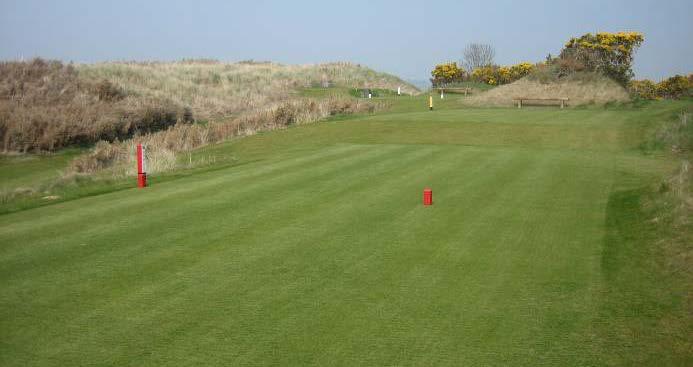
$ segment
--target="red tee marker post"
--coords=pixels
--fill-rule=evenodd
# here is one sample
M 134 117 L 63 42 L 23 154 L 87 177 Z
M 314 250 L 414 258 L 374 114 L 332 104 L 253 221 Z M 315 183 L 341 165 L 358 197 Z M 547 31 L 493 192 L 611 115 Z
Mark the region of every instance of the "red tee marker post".
M 423 192 L 423 205 L 425 206 L 429 206 L 433 204 L 432 195 L 432 190 L 429 188 L 425 188 Z
M 138 173 L 137 182 L 137 188 L 143 188 L 147 186 L 146 171 L 146 159 L 145 154 L 146 148 L 141 145 L 143 144 L 137 144 L 137 169 Z

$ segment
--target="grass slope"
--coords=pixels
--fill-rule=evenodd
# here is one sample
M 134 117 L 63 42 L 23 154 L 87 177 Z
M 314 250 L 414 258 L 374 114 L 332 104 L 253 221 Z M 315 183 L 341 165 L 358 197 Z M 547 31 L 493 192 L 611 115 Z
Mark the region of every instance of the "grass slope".
M 66 149 L 57 153 L 41 155 L 0 155 L 0 176 L 3 180 L 0 184 L 0 192 L 25 187 L 30 187 L 48 183 L 60 177 L 62 171 L 71 161 L 83 151 L 79 149 Z
M 642 222 L 631 214 L 635 192 L 672 168 L 665 156 L 643 155 L 640 149 L 651 120 L 673 113 L 680 105 L 644 109 L 528 110 L 498 109 L 413 111 L 424 99 L 410 98 L 395 108 L 396 113 L 348 119 L 272 132 L 202 149 L 195 154 L 225 158 L 235 163 L 157 182 L 145 190 L 122 190 L 0 216 L 0 365 L 308 365 L 558 365 L 687 364 L 691 354 L 640 340 L 633 332 L 653 330 L 661 313 L 677 306 L 681 296 L 657 290 L 657 302 L 651 302 L 657 283 L 644 282 L 645 290 L 637 293 L 623 279 L 652 279 L 639 268 L 649 249 L 639 247 L 644 238 L 631 229 Z M 426 185 L 434 189 L 434 207 L 421 206 L 421 191 Z

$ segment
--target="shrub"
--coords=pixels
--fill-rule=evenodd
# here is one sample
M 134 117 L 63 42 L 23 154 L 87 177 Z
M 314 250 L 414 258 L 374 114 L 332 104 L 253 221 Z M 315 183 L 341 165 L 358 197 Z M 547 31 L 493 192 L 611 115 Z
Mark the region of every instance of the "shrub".
M 632 96 L 638 98 L 651 100 L 657 98 L 658 96 L 657 84 L 651 81 L 646 79 L 647 80 L 633 80 L 629 83 L 629 87 L 628 89 Z
M 688 78 L 680 75 L 675 75 L 675 76 L 668 78 L 657 84 L 657 94 L 664 98 L 670 98 L 675 99 L 680 98 L 684 96 L 690 95 L 690 84 Z
M 581 72 L 586 71 L 586 67 L 584 63 L 576 58 L 574 55 L 567 54 L 562 57 L 555 60 L 552 66 L 553 68 L 553 73 L 557 78 L 561 78 L 572 74 Z
M 609 33 L 604 32 L 593 34 L 589 33 L 577 38 L 570 38 L 561 52 L 560 57 L 565 63 L 562 67 L 572 66 L 582 68 L 587 71 L 596 71 L 610 77 L 626 87 L 633 74 L 631 67 L 634 53 L 644 40 L 643 34 L 636 32 L 627 32 Z M 576 69 L 572 70 L 581 71 Z
M 629 92 L 635 97 L 652 100 L 661 98 L 676 99 L 692 95 L 690 77 L 686 77 L 679 75 L 675 75 L 656 84 L 649 80 L 634 80 L 629 83 Z
M 471 78 L 475 81 L 485 83 L 491 85 L 498 85 L 511 83 L 522 78 L 523 77 L 529 75 L 536 67 L 532 64 L 527 62 L 523 62 L 518 64 L 509 66 L 495 66 L 495 65 L 476 68 L 472 73 Z
M 520 79 L 530 74 L 535 69 L 535 65 L 528 62 L 523 62 L 518 64 L 510 66 L 510 80 L 513 81 Z
M 436 65 L 434 69 L 431 73 L 433 77 L 431 80 L 433 86 L 438 86 L 456 82 L 464 81 L 465 71 L 464 69 L 458 66 L 456 62 L 450 62 L 452 63 L 447 63 Z
M 498 81 L 496 69 L 499 68 L 496 66 L 487 66 L 474 69 L 471 76 L 473 80 L 479 82 L 491 85 L 497 85 Z

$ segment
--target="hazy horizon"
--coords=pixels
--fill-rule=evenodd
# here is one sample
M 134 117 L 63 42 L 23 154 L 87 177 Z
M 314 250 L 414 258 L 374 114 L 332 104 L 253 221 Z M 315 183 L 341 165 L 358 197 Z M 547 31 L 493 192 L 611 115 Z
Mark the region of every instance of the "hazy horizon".
M 322 2 L 308 1 L 289 3 L 265 1 L 250 3 L 243 2 L 203 1 L 198 4 L 181 1 L 151 1 L 143 4 L 133 1 L 94 3 L 87 1 L 46 2 L 36 0 L 16 2 L 2 0 L 0 7 L 0 59 L 11 60 L 39 57 L 77 62 L 93 62 L 123 60 L 148 60 L 169 61 L 187 58 L 207 58 L 230 62 L 252 59 L 289 64 L 311 64 L 335 61 L 346 61 L 361 64 L 411 80 L 426 80 L 435 63 L 460 60 L 463 47 L 470 42 L 489 43 L 495 47 L 497 64 L 509 64 L 525 61 L 536 62 L 544 60 L 548 53 L 556 55 L 570 37 L 597 31 L 638 31 L 645 34 L 645 42 L 635 56 L 634 70 L 637 78 L 661 79 L 673 75 L 693 72 L 693 25 L 688 18 L 693 11 L 693 3 L 686 1 L 615 1 L 611 2 L 587 1 L 582 4 L 535 1 L 518 3 L 503 1 L 488 3 L 441 1 L 430 5 L 409 1 L 369 3 L 361 0 L 327 5 Z

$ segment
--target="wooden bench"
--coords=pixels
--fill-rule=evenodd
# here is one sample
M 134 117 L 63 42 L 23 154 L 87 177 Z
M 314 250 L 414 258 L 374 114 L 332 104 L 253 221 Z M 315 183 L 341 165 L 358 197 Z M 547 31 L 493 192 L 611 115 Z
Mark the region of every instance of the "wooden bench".
M 459 88 L 451 87 L 438 87 L 437 89 L 441 95 L 442 94 L 446 92 L 455 93 L 462 93 L 466 96 L 471 93 L 472 93 L 472 88 L 463 88 L 457 87 Z
M 526 97 L 518 98 L 520 97 L 512 99 L 517 103 L 517 108 L 522 108 L 523 102 L 526 101 L 530 101 L 551 102 L 555 102 L 558 104 L 560 104 L 560 108 L 563 109 L 569 99 L 570 98 L 524 98 Z

